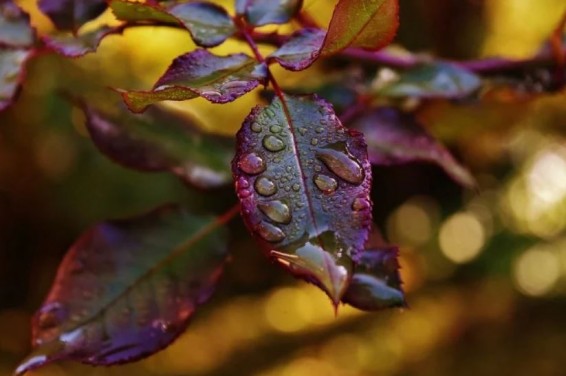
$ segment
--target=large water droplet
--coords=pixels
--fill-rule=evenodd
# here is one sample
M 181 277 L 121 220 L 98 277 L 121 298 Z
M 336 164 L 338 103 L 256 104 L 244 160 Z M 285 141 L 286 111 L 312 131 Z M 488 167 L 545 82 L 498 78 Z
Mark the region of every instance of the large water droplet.
M 273 125 L 270 127 L 270 131 L 273 133 L 280 133 L 282 129 L 282 127 L 278 125 Z
M 328 194 L 334 192 L 337 188 L 338 184 L 336 180 L 334 178 L 324 175 L 315 175 L 314 180 L 315 185 L 323 192 Z
M 365 174 L 360 164 L 350 155 L 346 151 L 342 151 L 331 149 L 322 149 L 317 152 L 316 156 L 334 173 L 339 177 L 350 183 L 358 185 L 363 182 Z
M 61 324 L 66 318 L 67 314 L 66 310 L 61 303 L 57 302 L 51 302 L 43 306 L 39 311 L 37 315 L 37 323 L 39 328 L 43 330 L 53 329 L 61 325 Z
M 285 147 L 285 143 L 279 138 L 275 136 L 271 135 L 264 137 L 263 142 L 263 146 L 268 150 L 273 152 L 277 152 L 283 150 Z
M 258 235 L 265 240 L 269 242 L 279 242 L 284 239 L 286 235 L 282 230 L 275 226 L 267 222 L 262 221 L 256 226 L 255 230 Z
M 255 175 L 260 173 L 264 171 L 266 167 L 264 160 L 259 156 L 255 153 L 251 153 L 245 155 L 240 158 L 238 165 L 240 169 L 246 173 L 251 175 Z
M 292 216 L 288 205 L 281 201 L 277 200 L 264 203 L 260 203 L 258 206 L 261 211 L 270 219 L 275 222 L 279 223 L 286 224 L 290 223 Z
M 277 192 L 277 188 L 275 184 L 271 179 L 265 177 L 261 177 L 256 180 L 255 185 L 255 189 L 260 195 L 265 196 L 270 196 L 276 193 Z

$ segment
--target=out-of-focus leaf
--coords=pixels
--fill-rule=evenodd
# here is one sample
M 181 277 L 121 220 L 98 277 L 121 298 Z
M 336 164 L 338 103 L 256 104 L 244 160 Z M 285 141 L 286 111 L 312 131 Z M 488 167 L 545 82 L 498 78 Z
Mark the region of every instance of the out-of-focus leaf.
M 13 103 L 19 89 L 25 73 L 24 65 L 28 58 L 31 56 L 32 52 L 28 50 L 23 50 L 0 48 L 0 111 L 2 111 Z
M 83 102 L 81 106 L 85 113 L 87 127 L 94 143 L 103 153 L 116 162 L 127 167 L 143 171 L 169 171 L 175 174 L 188 184 L 205 189 L 215 188 L 227 184 L 232 181 L 230 162 L 234 152 L 234 139 L 206 134 L 198 130 L 191 120 L 174 113 L 166 111 L 158 107 L 153 107 L 142 115 L 135 115 L 125 109 L 119 108 L 112 112 L 102 111 Z
M 3 0 L 0 4 L 0 46 L 16 47 L 20 48 L 25 47 L 30 47 L 34 41 L 34 31 L 29 22 L 29 15 L 23 11 L 10 0 Z
M 276 61 L 285 68 L 292 71 L 299 71 L 307 68 L 318 58 L 323 41 L 325 36 L 325 32 L 321 30 L 312 28 L 305 28 L 293 34 L 287 42 L 269 56 L 267 60 L 272 60 Z
M 476 184 L 475 180 L 468 170 L 459 164 L 445 147 L 436 140 L 421 126 L 413 115 L 402 112 L 395 108 L 387 108 L 383 107 L 363 115 L 354 122 L 353 127 L 363 132 L 368 146 L 369 158 L 372 164 L 381 165 L 394 165 L 420 161 L 435 163 L 441 167 L 456 181 L 466 187 L 474 187 Z
M 47 47 L 66 57 L 80 57 L 96 51 L 102 40 L 109 35 L 122 33 L 123 28 L 119 27 L 108 27 L 106 26 L 99 29 L 75 36 L 68 34 L 59 34 L 47 35 L 42 38 Z
M 336 6 L 331 20 L 328 29 L 327 35 L 322 48 L 321 55 L 326 56 L 331 55 L 338 52 L 347 47 L 358 47 L 366 49 L 375 50 L 379 49 L 389 44 L 394 37 L 397 31 L 399 23 L 398 16 L 399 9 L 398 0 L 340 0 Z
M 385 246 L 369 240 L 366 250 L 360 255 L 360 259 L 356 263 L 356 268 L 350 285 L 341 301 L 362 310 L 373 311 L 396 307 L 404 307 L 406 304 L 400 276 L 399 274 L 398 253 L 398 248 L 393 246 Z
M 298 13 L 302 6 L 303 0 L 236 0 L 236 11 L 238 15 L 242 15 L 245 17 L 246 21 L 255 26 L 261 26 L 269 24 L 283 24 L 288 22 Z
M 76 32 L 85 23 L 99 16 L 107 8 L 107 4 L 105 0 L 39 0 L 38 4 L 43 13 L 47 15 L 59 30 L 66 30 Z
M 147 106 L 158 101 L 169 100 L 181 101 L 191 99 L 200 96 L 214 103 L 225 103 L 230 102 L 245 94 L 267 80 L 267 70 L 265 64 L 259 64 L 252 58 L 244 54 L 235 54 L 224 56 L 215 56 L 203 48 L 177 57 L 161 78 L 156 83 L 151 91 L 121 91 L 122 97 L 130 109 L 135 112 L 142 112 Z
M 268 107 L 256 107 L 247 118 L 237 136 L 237 152 L 232 164 L 237 193 L 242 205 L 242 213 L 246 224 L 267 254 L 295 275 L 317 285 L 327 293 L 334 303 L 338 304 L 347 287 L 352 274 L 353 260 L 364 247 L 371 225 L 371 202 L 369 196 L 371 181 L 371 169 L 367 157 L 366 146 L 361 133 L 344 128 L 336 116 L 330 104 L 315 96 L 286 96 L 284 103 L 276 97 Z
M 235 25 L 225 9 L 219 6 L 208 2 L 172 3 L 167 7 L 156 4 L 134 2 L 121 0 L 112 0 L 109 5 L 118 19 L 126 21 L 154 21 L 180 25 L 188 30 L 196 44 L 203 47 L 212 47 L 222 43 L 236 31 Z
M 149 355 L 167 346 L 184 331 L 197 306 L 208 300 L 222 271 L 227 254 L 226 233 L 219 220 L 212 217 L 196 216 L 176 207 L 166 206 L 132 219 L 107 221 L 96 225 L 84 233 L 70 249 L 62 262 L 51 290 L 43 305 L 33 319 L 33 352 L 16 370 L 19 375 L 57 360 L 73 360 L 94 365 L 108 365 L 133 361 Z
M 437 63 L 433 64 L 427 64 L 408 71 L 400 75 L 399 79 L 386 85 L 377 92 L 380 95 L 394 97 L 403 97 L 408 96 L 426 98 L 459 98 L 467 96 L 476 90 L 481 86 L 481 79 L 475 74 L 454 64 L 442 63 Z

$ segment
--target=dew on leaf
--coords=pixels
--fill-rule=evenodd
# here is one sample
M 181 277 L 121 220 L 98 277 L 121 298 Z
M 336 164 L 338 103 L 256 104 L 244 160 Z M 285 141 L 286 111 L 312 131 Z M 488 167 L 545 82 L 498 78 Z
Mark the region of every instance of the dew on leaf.
M 314 182 L 317 187 L 318 188 L 323 192 L 328 194 L 333 192 L 336 191 L 338 185 L 337 181 L 333 178 L 326 175 L 319 174 L 314 177 Z
M 300 189 L 300 185 L 296 183 L 292 185 L 292 187 L 293 191 L 298 192 Z
M 255 153 L 251 153 L 243 156 L 240 160 L 238 165 L 241 170 L 248 174 L 252 175 L 256 175 L 264 171 L 266 167 L 264 160 L 259 156 Z
M 277 200 L 267 202 L 258 204 L 259 209 L 270 219 L 275 222 L 283 224 L 287 224 L 291 222 L 292 217 L 289 206 L 285 202 Z
M 329 148 L 319 150 L 316 154 L 317 158 L 321 160 L 331 171 L 344 180 L 350 183 L 358 185 L 362 183 L 365 177 L 364 172 L 360 164 L 346 151 L 341 151 Z
M 283 150 L 285 147 L 285 143 L 279 138 L 275 136 L 270 135 L 263 138 L 263 146 L 268 150 L 272 152 L 277 152 Z
M 260 133 L 262 130 L 262 128 L 261 124 L 257 123 L 258 122 L 253 122 L 250 127 L 252 131 L 256 133 Z
M 370 203 L 369 202 L 366 198 L 358 197 L 359 198 L 355 198 L 352 204 L 352 209 L 355 211 L 360 211 L 366 209 L 370 207 Z
M 277 188 L 275 184 L 271 179 L 265 177 L 261 177 L 256 180 L 255 185 L 255 189 L 260 195 L 265 196 L 270 196 L 276 193 L 277 192 Z
M 279 228 L 267 222 L 263 221 L 256 226 L 255 230 L 258 235 L 263 239 L 269 242 L 279 242 L 283 240 L 286 236 L 284 232 Z
M 280 133 L 282 129 L 282 127 L 278 125 L 274 125 L 270 127 L 270 131 L 273 133 Z

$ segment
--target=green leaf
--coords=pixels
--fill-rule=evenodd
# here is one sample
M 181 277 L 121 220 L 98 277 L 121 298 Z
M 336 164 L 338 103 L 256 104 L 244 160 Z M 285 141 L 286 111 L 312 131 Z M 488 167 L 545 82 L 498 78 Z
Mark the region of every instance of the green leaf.
M 123 28 L 119 27 L 111 27 L 105 26 L 99 29 L 77 35 L 74 35 L 63 33 L 43 36 L 42 39 L 48 48 L 64 56 L 73 58 L 83 56 L 89 53 L 95 52 L 102 40 L 109 35 L 118 34 L 122 33 Z
M 269 24 L 283 24 L 288 22 L 298 13 L 302 6 L 303 0 L 236 0 L 236 11 L 238 15 L 242 15 L 245 17 L 246 21 L 255 26 L 261 26 Z
M 147 106 L 158 101 L 169 100 L 181 101 L 195 98 L 200 96 L 214 103 L 225 103 L 230 102 L 249 92 L 267 79 L 267 70 L 265 64 L 259 64 L 252 58 L 244 54 L 235 54 L 224 56 L 216 56 L 203 49 L 199 49 L 176 58 L 151 91 L 128 91 L 120 90 L 122 97 L 130 109 L 134 112 L 143 112 Z
M 256 107 L 247 118 L 237 136 L 237 153 L 232 164 L 237 193 L 242 206 L 242 214 L 246 224 L 267 254 L 295 275 L 315 284 L 324 290 L 336 305 L 346 290 L 352 274 L 353 260 L 364 247 L 371 227 L 371 202 L 369 196 L 371 181 L 371 169 L 367 157 L 366 146 L 361 133 L 344 128 L 336 116 L 330 104 L 315 96 L 285 96 L 283 101 L 276 97 L 268 107 Z
M 25 72 L 24 67 L 26 61 L 32 54 L 32 52 L 28 50 L 20 50 L 0 48 L 0 111 L 4 110 L 12 104 L 17 94 L 24 77 Z
M 412 97 L 429 98 L 459 98 L 467 96 L 471 94 L 481 86 L 481 81 L 480 77 L 473 73 L 454 64 L 442 63 L 437 63 L 433 64 L 426 64 L 410 70 L 401 74 L 397 80 L 388 84 L 377 91 L 378 95 L 393 97 L 404 97 L 408 96 Z
M 110 0 L 109 5 L 116 18 L 123 21 L 155 21 L 173 24 L 178 24 L 179 20 L 172 15 L 163 7 L 157 4 L 137 2 L 125 0 Z
M 31 27 L 28 14 L 24 12 L 10 0 L 5 0 L 0 3 L 0 46 L 19 47 L 29 47 L 33 44 L 35 36 L 33 28 Z
M 83 102 L 81 106 L 86 116 L 86 124 L 93 141 L 102 153 L 121 165 L 141 171 L 169 171 L 180 177 L 185 183 L 204 189 L 216 188 L 228 184 L 232 179 L 230 168 L 230 161 L 233 155 L 234 139 L 210 135 L 199 130 L 192 120 L 175 113 L 166 111 L 158 107 L 153 107 L 143 115 L 135 115 L 122 108 L 117 108 L 112 111 L 103 111 Z
M 366 49 L 375 50 L 379 49 L 389 44 L 394 37 L 397 31 L 399 23 L 398 18 L 399 7 L 398 0 L 340 0 L 336 6 L 328 28 L 328 32 L 321 51 L 321 56 L 326 56 L 334 54 L 348 47 L 358 47 Z
M 96 225 L 84 233 L 69 250 L 59 269 L 53 286 L 44 303 L 33 318 L 33 352 L 15 371 L 20 374 L 58 360 L 73 360 L 94 365 L 108 365 L 133 361 L 149 355 L 167 346 L 184 331 L 197 306 L 208 300 L 222 271 L 227 254 L 226 232 L 220 220 L 209 216 L 197 216 L 173 206 L 166 206 L 132 219 L 107 221 Z

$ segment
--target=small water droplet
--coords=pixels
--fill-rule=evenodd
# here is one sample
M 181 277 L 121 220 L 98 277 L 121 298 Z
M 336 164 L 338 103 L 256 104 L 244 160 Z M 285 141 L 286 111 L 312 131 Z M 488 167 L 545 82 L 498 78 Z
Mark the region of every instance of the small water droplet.
M 259 156 L 255 153 L 251 153 L 245 155 L 241 157 L 238 163 L 238 167 L 247 174 L 254 175 L 258 174 L 264 171 L 266 167 L 264 160 Z
M 283 150 L 285 147 L 285 143 L 279 138 L 275 136 L 271 135 L 264 137 L 263 142 L 263 146 L 268 150 L 272 152 L 277 152 Z
M 307 128 L 301 127 L 303 128 L 299 128 L 299 132 L 303 137 L 306 134 L 307 130 Z
M 319 140 L 317 138 L 313 138 L 312 140 L 311 138 L 311 145 L 312 145 L 314 146 L 318 144 Z
M 315 130 L 316 133 L 322 133 L 324 130 L 324 128 L 322 127 L 317 127 Z
M 37 323 L 39 328 L 43 330 L 53 329 L 61 325 L 61 324 L 66 318 L 67 314 L 66 310 L 61 303 L 57 302 L 51 302 L 43 306 L 39 311 L 37 315 Z
M 269 223 L 262 221 L 256 226 L 255 230 L 258 235 L 265 240 L 273 243 L 282 241 L 286 236 L 284 232 L 279 228 Z
M 262 128 L 261 124 L 257 123 L 258 122 L 253 122 L 250 127 L 252 131 L 256 133 L 260 133 L 262 130 Z
M 315 185 L 323 192 L 328 194 L 334 192 L 337 188 L 338 184 L 336 180 L 334 178 L 324 175 L 317 174 L 319 175 L 315 175 L 314 180 Z
M 363 182 L 365 175 L 363 169 L 357 161 L 345 151 L 341 151 L 332 149 L 324 149 L 318 151 L 316 154 L 317 158 L 321 160 L 331 171 L 344 180 L 350 183 L 358 185 Z
M 355 198 L 352 204 L 352 209 L 355 211 L 359 211 L 367 209 L 370 207 L 370 203 L 367 198 L 361 197 L 357 197 L 359 198 Z
M 270 201 L 271 202 L 260 203 L 258 206 L 261 211 L 270 219 L 275 222 L 283 224 L 287 224 L 291 222 L 292 216 L 288 205 L 281 201 L 280 200 Z
M 300 189 L 300 185 L 297 183 L 293 184 L 292 187 L 293 191 L 298 192 Z
M 282 127 L 278 125 L 273 125 L 270 127 L 270 131 L 273 133 L 280 133 L 282 129 Z
M 261 177 L 256 180 L 255 185 L 255 189 L 260 195 L 265 196 L 270 196 L 276 193 L 277 192 L 277 188 L 275 183 L 270 179 L 265 177 Z

